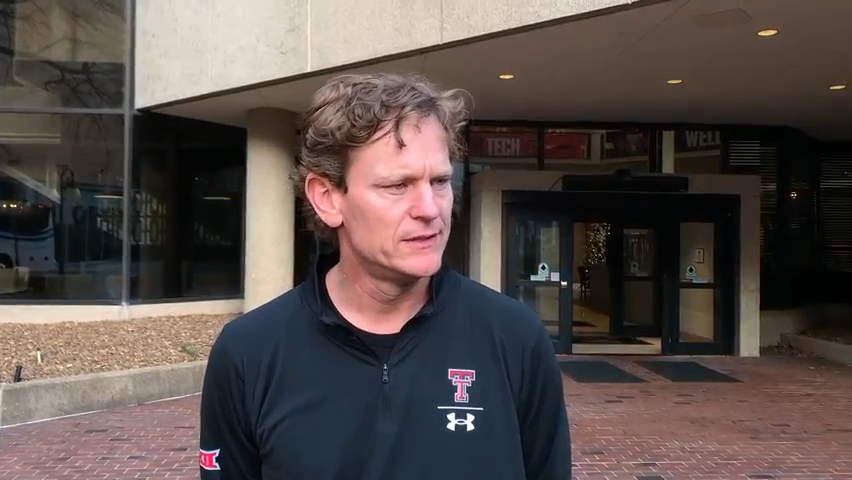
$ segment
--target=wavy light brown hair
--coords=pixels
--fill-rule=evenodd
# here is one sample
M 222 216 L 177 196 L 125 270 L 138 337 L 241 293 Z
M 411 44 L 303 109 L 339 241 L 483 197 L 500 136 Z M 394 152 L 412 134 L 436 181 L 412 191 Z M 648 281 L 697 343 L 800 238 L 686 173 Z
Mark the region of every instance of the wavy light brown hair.
M 400 148 L 405 146 L 400 133 L 402 121 L 412 117 L 424 118 L 435 115 L 445 132 L 450 159 L 459 160 L 464 156 L 461 132 L 467 118 L 466 93 L 461 89 L 442 90 L 421 76 L 383 73 L 375 74 L 345 75 L 334 78 L 316 92 L 302 120 L 300 158 L 293 174 L 293 180 L 296 193 L 302 202 L 302 212 L 310 229 L 319 237 L 335 241 L 333 231 L 317 215 L 305 194 L 305 180 L 310 172 L 325 178 L 337 188 L 346 191 L 346 175 L 350 152 L 379 139 L 376 135 L 387 128 L 387 133 L 381 136 L 393 135 Z

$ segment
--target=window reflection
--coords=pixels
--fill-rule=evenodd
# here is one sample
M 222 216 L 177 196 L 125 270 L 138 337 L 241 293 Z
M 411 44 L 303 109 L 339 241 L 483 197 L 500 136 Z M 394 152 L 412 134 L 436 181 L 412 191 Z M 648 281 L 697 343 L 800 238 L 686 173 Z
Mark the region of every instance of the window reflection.
M 134 123 L 135 132 L 131 237 L 131 298 L 137 300 L 209 297 L 235 297 L 242 295 L 243 227 L 245 169 L 245 135 L 243 129 L 153 114 L 138 116 Z
M 124 93 L 124 66 L 126 62 L 125 0 L 29 0 L 25 1 L 0 1 L 0 106 L 39 107 L 122 108 Z
M 123 145 L 123 116 L 97 115 L 29 114 L 0 114 L 0 267 L 0 300 L 121 300 L 121 288 Z

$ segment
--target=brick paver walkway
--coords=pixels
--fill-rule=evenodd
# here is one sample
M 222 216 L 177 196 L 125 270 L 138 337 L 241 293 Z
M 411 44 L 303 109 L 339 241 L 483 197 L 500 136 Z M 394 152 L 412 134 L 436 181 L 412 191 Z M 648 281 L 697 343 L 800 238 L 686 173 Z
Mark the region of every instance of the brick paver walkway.
M 834 480 L 852 478 L 852 369 L 807 359 L 776 357 L 753 359 L 731 358 L 699 359 L 702 363 L 739 378 L 743 383 L 672 383 L 637 365 L 629 357 L 611 357 L 606 359 L 649 381 L 636 384 L 579 384 L 566 379 L 566 391 L 570 406 L 575 479 L 687 480 L 782 479 Z M 198 396 L 10 428 L 0 429 L 0 480 L 197 479 L 196 454 Z

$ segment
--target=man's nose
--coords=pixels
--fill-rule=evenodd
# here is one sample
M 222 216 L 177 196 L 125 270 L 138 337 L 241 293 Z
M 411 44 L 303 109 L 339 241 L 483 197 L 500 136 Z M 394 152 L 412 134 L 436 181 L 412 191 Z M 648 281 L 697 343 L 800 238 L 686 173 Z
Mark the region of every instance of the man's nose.
M 429 182 L 418 186 L 413 193 L 414 197 L 412 200 L 411 214 L 415 218 L 432 221 L 440 215 L 436 193 L 433 187 Z

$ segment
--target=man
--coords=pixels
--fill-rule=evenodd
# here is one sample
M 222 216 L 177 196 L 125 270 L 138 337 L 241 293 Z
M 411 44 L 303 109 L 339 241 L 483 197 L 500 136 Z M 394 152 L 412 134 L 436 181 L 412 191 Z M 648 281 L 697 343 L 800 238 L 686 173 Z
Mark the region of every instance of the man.
M 317 235 L 335 242 L 337 255 L 320 259 L 308 280 L 283 295 L 227 324 L 211 350 L 201 400 L 200 468 L 202 480 L 285 480 L 289 479 L 454 480 L 564 480 L 570 478 L 569 440 L 561 377 L 549 337 L 536 315 L 518 302 L 458 274 L 441 264 L 451 225 L 454 200 L 451 159 L 460 158 L 459 133 L 467 112 L 460 91 L 441 91 L 419 77 L 377 74 L 342 76 L 331 81 L 316 94 L 304 118 L 300 164 L 294 177 L 296 188 L 305 203 L 307 219 Z

